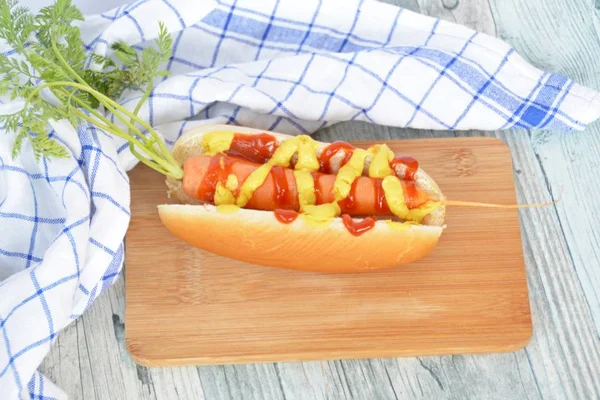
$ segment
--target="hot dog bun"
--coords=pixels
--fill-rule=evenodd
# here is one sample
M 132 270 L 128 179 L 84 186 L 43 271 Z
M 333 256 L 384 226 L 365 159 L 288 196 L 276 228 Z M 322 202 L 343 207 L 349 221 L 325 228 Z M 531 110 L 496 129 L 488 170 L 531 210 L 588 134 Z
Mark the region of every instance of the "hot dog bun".
M 166 204 L 158 206 L 159 215 L 163 224 L 173 235 L 194 246 L 218 255 L 258 265 L 330 273 L 355 272 L 392 267 L 412 262 L 427 255 L 436 245 L 444 228 L 445 206 L 440 206 L 424 218 L 419 225 L 391 224 L 384 220 L 376 220 L 373 228 L 358 237 L 350 234 L 339 216 L 326 225 L 316 226 L 300 218 L 285 224 L 276 219 L 273 212 L 241 208 L 224 212 L 214 205 L 205 203 L 187 195 L 183 190 L 181 181 L 167 177 L 168 190 L 183 204 Z M 202 139 L 208 132 L 234 130 L 240 133 L 258 134 L 266 131 L 243 127 L 223 125 L 207 125 L 189 130 L 174 145 L 173 156 L 182 166 L 189 157 L 204 154 Z M 443 196 L 436 182 L 419 168 L 415 175 L 415 184 L 433 200 L 444 200 Z M 337 172 L 344 157 L 344 149 L 331 158 L 331 171 Z M 292 136 L 271 132 L 265 132 L 277 138 L 278 144 Z M 319 146 L 316 151 L 318 155 L 329 143 L 317 142 Z M 365 171 L 371 160 L 368 156 L 365 160 Z

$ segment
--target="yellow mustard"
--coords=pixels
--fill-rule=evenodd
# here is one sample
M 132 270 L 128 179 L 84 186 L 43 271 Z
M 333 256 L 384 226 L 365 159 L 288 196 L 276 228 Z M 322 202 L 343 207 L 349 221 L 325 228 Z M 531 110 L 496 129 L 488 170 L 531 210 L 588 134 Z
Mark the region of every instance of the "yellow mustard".
M 404 219 L 408 211 L 408 208 L 405 202 L 404 194 L 402 185 L 400 179 L 394 176 L 386 176 L 382 182 L 382 186 L 386 200 L 391 211 L 396 215 Z
M 349 161 L 339 170 L 334 183 L 334 188 L 333 186 L 335 200 L 340 201 L 346 198 L 350 192 L 351 186 L 354 180 L 362 175 L 365 159 L 368 154 L 366 150 L 362 149 L 355 149 Z
M 241 187 L 236 203 L 240 207 L 244 207 L 251 198 L 255 190 L 259 188 L 263 184 L 273 166 L 269 163 L 262 165 L 252 172 L 244 182 Z
M 334 218 L 340 215 L 341 210 L 338 204 L 334 202 L 334 203 L 323 204 L 319 205 L 309 205 L 305 206 L 300 216 L 301 219 L 310 226 L 316 227 L 320 227 L 328 225 L 332 222 Z
M 409 229 L 414 224 L 404 222 L 400 222 L 388 220 L 386 220 L 386 223 L 390 229 L 397 231 L 405 231 Z
M 232 205 L 236 203 L 235 197 L 230 189 L 223 186 L 219 181 L 215 189 L 214 200 L 215 205 L 219 206 L 222 205 Z
M 290 162 L 293 155 L 298 149 L 298 143 L 297 138 L 291 138 L 282 142 L 276 150 L 270 160 L 268 161 L 270 164 L 280 166 L 285 168 L 289 167 Z
M 306 135 L 302 135 L 295 137 L 299 144 L 298 149 L 298 159 L 295 168 L 296 170 L 309 171 L 319 171 L 320 165 L 316 155 L 316 151 L 318 147 L 318 143 L 308 136 Z
M 307 171 L 300 170 L 296 170 L 294 173 L 298 195 L 299 205 L 301 210 L 306 206 L 316 204 L 316 197 L 314 185 L 314 180 L 311 173 Z
M 225 204 L 227 205 L 223 205 L 217 206 L 217 211 L 223 213 L 233 213 L 239 210 L 241 208 L 237 206 L 232 204 Z
M 234 135 L 234 131 L 215 131 L 207 133 L 203 136 L 201 144 L 205 153 L 209 155 L 213 155 L 227 151 L 231 146 L 233 139 Z
M 408 221 L 414 221 L 420 223 L 425 217 L 433 212 L 441 206 L 441 202 L 428 201 L 422 205 L 417 208 L 409 210 L 409 216 Z
M 382 180 L 382 185 L 387 203 L 392 213 L 401 218 L 408 221 L 414 221 L 420 223 L 422 219 L 440 206 L 441 202 L 428 202 L 418 208 L 413 209 L 409 209 L 405 201 L 403 189 L 400 179 L 395 176 L 387 176 Z
M 391 150 L 387 145 L 383 144 L 384 145 L 376 145 L 368 149 L 368 152 L 373 155 L 371 162 L 369 166 L 369 176 L 375 178 L 384 178 L 387 176 L 394 175 L 394 172 L 390 166 L 390 162 L 394 159 L 394 154 Z
M 310 137 L 306 135 L 300 135 L 295 137 L 287 139 L 281 143 L 269 161 L 273 165 L 281 166 L 286 168 L 289 167 L 293 155 L 297 152 L 298 158 L 295 168 L 297 170 L 318 171 L 319 167 L 319 162 L 315 154 L 319 144 Z
M 237 176 L 234 174 L 229 174 L 227 178 L 226 184 L 226 188 L 233 192 L 234 191 L 237 189 L 239 183 L 238 180 Z

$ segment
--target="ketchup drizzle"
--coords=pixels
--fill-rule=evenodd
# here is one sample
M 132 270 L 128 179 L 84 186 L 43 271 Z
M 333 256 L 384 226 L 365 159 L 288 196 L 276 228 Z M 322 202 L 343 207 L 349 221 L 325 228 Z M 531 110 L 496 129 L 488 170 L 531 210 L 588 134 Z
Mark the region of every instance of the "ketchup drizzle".
M 275 137 L 266 133 L 254 134 L 247 134 L 235 133 L 230 148 L 227 153 L 241 156 L 252 162 L 260 163 L 264 163 L 270 159 L 274 153 L 277 147 L 277 141 Z
M 364 233 L 371 229 L 375 226 L 375 222 L 373 218 L 368 217 L 358 221 L 353 220 L 348 214 L 342 214 L 342 219 L 345 226 L 350 233 L 355 236 L 359 236 Z
M 352 183 L 350 190 L 347 197 L 342 200 L 338 202 L 338 204 L 343 212 L 348 213 L 352 212 L 355 208 L 356 204 L 355 202 L 356 190 L 358 179 L 355 179 Z
M 391 212 L 385 197 L 385 193 L 383 189 L 382 184 L 383 179 L 379 178 L 374 178 L 375 182 L 375 211 L 382 213 L 389 213 Z
M 418 193 L 416 185 L 414 180 L 407 180 L 403 182 L 403 184 L 405 195 L 405 202 L 408 204 L 412 204 L 416 201 L 418 197 Z
M 221 182 L 221 184 L 225 185 L 228 175 L 232 173 L 232 168 L 238 159 L 220 156 L 212 156 L 207 171 L 198 189 L 198 199 L 213 203 L 216 189 L 217 183 Z
M 407 180 L 412 181 L 415 179 L 415 175 L 419 167 L 419 163 L 415 158 L 408 156 L 396 156 L 390 163 L 390 167 L 395 170 L 395 167 L 399 165 L 404 165 L 406 168 L 404 179 Z
M 274 201 L 277 206 L 287 209 L 291 208 L 291 202 L 288 181 L 286 177 L 286 173 L 284 168 L 280 166 L 272 166 L 270 173 L 272 177 L 275 190 L 274 195 Z
M 312 172 L 311 175 L 313 176 L 315 193 L 316 201 L 316 205 L 320 205 L 325 203 L 324 200 L 324 196 L 321 190 L 321 186 L 319 182 L 319 179 L 324 175 L 316 172 Z
M 216 156 L 212 157 L 205 175 L 198 189 L 198 198 L 213 203 L 217 184 L 225 184 L 234 164 L 242 158 L 255 163 L 265 163 L 272 157 L 277 147 L 277 139 L 268 133 L 252 134 L 235 133 L 230 148 L 226 153 L 232 157 Z M 276 205 L 274 215 L 278 221 L 289 224 L 296 220 L 299 213 L 291 209 L 293 203 L 285 168 L 278 166 L 273 166 L 270 172 L 273 182 L 275 191 L 273 200 Z M 319 181 L 324 175 L 332 173 L 331 160 L 340 150 L 344 150 L 345 154 L 340 166 L 347 164 L 356 148 L 350 144 L 342 141 L 336 141 L 327 146 L 318 158 L 320 167 L 319 172 L 312 172 L 317 205 L 324 204 L 326 195 L 321 190 L 321 185 Z M 358 179 L 355 179 L 352 183 L 348 196 L 338 203 L 342 211 L 341 217 L 346 228 L 353 236 L 359 236 L 371 229 L 375 226 L 375 220 L 370 217 L 355 221 L 350 215 L 356 208 L 356 191 Z M 418 161 L 413 157 L 401 155 L 394 158 L 389 165 L 394 170 L 399 165 L 405 165 L 405 175 L 401 177 L 407 205 L 418 200 L 419 193 L 414 180 L 419 167 Z M 390 212 L 380 178 L 374 178 L 374 207 L 377 213 L 386 213 Z
M 276 219 L 283 223 L 291 223 L 297 218 L 299 214 L 295 211 L 291 210 L 279 209 L 275 209 L 274 212 Z
M 350 144 L 346 142 L 340 141 L 335 141 L 326 147 L 323 151 L 319 157 L 320 171 L 326 173 L 331 173 L 331 168 L 330 161 L 333 156 L 338 152 L 343 149 L 346 153 L 340 165 L 340 167 L 346 164 L 350 159 L 355 148 L 355 147 Z

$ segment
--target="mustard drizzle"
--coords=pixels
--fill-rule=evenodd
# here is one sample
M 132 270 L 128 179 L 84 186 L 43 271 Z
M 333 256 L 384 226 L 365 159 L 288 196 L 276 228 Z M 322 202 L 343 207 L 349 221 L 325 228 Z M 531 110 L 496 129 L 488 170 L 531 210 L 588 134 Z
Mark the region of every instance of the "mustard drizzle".
M 384 144 L 371 146 L 367 150 L 355 149 L 349 161 L 338 170 L 334 184 L 334 202 L 325 204 L 317 205 L 313 177 L 311 173 L 318 171 L 320 166 L 317 156 L 318 143 L 308 135 L 300 135 L 286 139 L 279 145 L 270 159 L 250 174 L 241 187 L 236 199 L 234 192 L 238 186 L 237 178 L 230 174 L 225 185 L 217 184 L 214 201 L 219 208 L 229 211 L 243 207 L 248 203 L 254 193 L 265 181 L 273 166 L 289 167 L 293 156 L 297 153 L 297 160 L 294 169 L 301 219 L 313 226 L 326 226 L 336 217 L 340 217 L 341 209 L 338 203 L 349 195 L 353 181 L 364 174 L 366 156 L 372 156 L 367 175 L 373 178 L 383 178 L 382 186 L 386 200 L 391 212 L 398 217 L 406 221 L 407 228 L 422 221 L 425 217 L 440 206 L 441 202 L 428 202 L 413 210 L 407 207 L 401 182 L 389 164 L 394 159 L 394 153 Z M 231 146 L 235 133 L 231 131 L 217 131 L 204 134 L 202 145 L 205 153 L 212 156 L 227 151 Z M 390 229 L 398 229 L 400 223 L 387 220 Z

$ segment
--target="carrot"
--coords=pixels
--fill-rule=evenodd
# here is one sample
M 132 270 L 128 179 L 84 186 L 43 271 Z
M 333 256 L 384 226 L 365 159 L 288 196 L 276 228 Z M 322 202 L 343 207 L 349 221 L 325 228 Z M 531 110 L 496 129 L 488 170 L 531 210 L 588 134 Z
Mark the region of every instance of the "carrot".
M 183 190 L 188 196 L 206 202 L 213 203 L 217 184 L 226 185 L 230 175 L 234 175 L 237 184 L 233 192 L 234 196 L 238 195 L 241 187 L 245 181 L 261 164 L 252 162 L 240 157 L 221 155 L 210 156 L 204 155 L 199 155 L 188 158 L 184 164 Z M 274 166 L 262 184 L 253 193 L 245 208 L 271 211 L 276 209 L 299 210 L 298 192 L 293 169 Z M 382 192 L 380 179 L 361 176 L 354 181 L 349 196 L 345 199 L 339 202 L 342 212 L 357 216 L 364 215 L 387 215 L 391 214 Z M 334 202 L 335 197 L 333 192 L 336 175 L 312 172 L 317 205 Z M 424 203 L 428 200 L 428 196 L 411 181 L 403 181 L 404 195 L 408 208 L 415 208 Z

